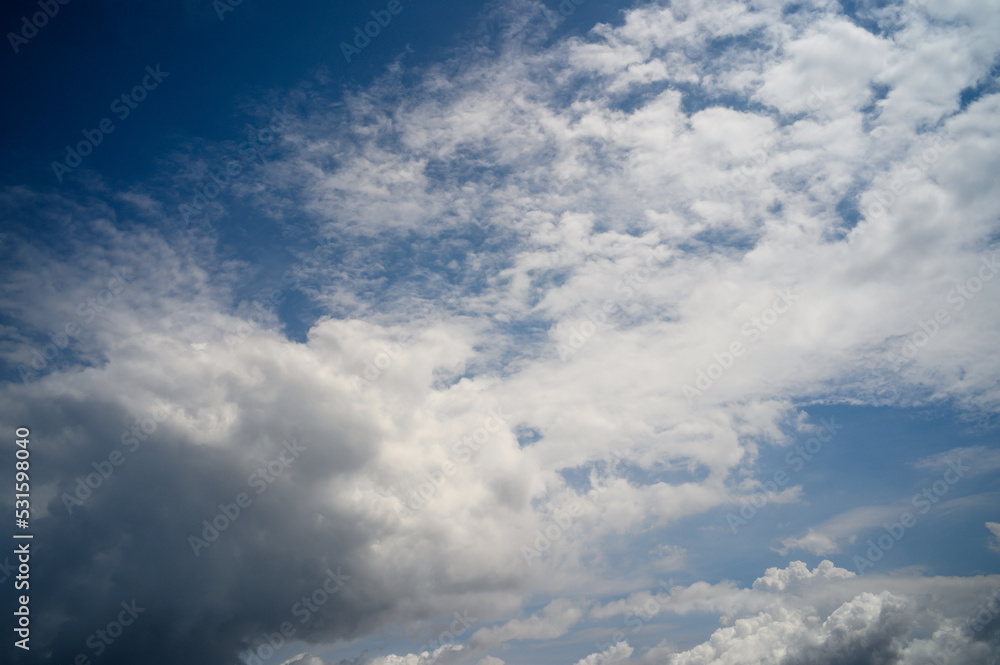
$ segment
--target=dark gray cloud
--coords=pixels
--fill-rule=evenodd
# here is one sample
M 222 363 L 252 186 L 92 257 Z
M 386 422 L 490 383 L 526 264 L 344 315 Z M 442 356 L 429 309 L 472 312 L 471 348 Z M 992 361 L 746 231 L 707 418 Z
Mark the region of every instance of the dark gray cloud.
M 283 450 L 281 440 L 267 435 L 251 417 L 231 434 L 230 444 L 224 447 L 194 443 L 178 430 L 179 408 L 101 482 L 91 463 L 106 460 L 114 450 L 126 451 L 119 439 L 137 418 L 120 404 L 82 393 L 29 400 L 7 388 L 0 422 L 32 423 L 34 487 L 53 483 L 59 494 L 48 501 L 47 515 L 34 520 L 32 603 L 37 609 L 33 651 L 51 654 L 52 662 L 72 662 L 78 653 L 96 656 L 87 639 L 118 616 L 120 602 L 134 600 L 144 611 L 101 655 L 101 662 L 226 662 L 245 641 L 292 620 L 298 637 L 349 637 L 371 629 L 393 602 L 393 593 L 369 576 L 361 550 L 375 537 L 376 524 L 357 521 L 322 503 L 320 485 L 349 475 L 378 451 L 373 437 L 358 420 L 332 405 L 321 433 L 290 405 L 274 405 L 271 429 L 306 448 L 298 458 L 283 468 L 273 462 Z M 328 570 L 341 571 L 351 579 L 303 623 L 291 613 L 295 601 L 321 587 Z M 204 536 L 203 520 L 213 521 L 226 503 L 229 511 L 241 492 L 253 501 L 195 557 L 188 536 Z M 268 484 L 248 485 L 248 479 L 270 460 L 276 473 Z M 78 494 L 77 478 L 89 475 L 97 488 Z M 63 495 L 84 497 L 82 505 L 64 500 Z
M 841 617 L 843 621 L 836 621 L 833 616 L 827 621 L 833 623 L 826 632 L 826 637 L 819 644 L 810 644 L 810 635 L 804 635 L 800 638 L 806 644 L 791 648 L 780 665 L 896 665 L 902 661 L 901 652 L 907 635 L 915 624 L 916 614 L 909 603 L 896 601 L 883 603 L 876 617 L 864 617 L 863 621 L 853 621 L 851 616 Z

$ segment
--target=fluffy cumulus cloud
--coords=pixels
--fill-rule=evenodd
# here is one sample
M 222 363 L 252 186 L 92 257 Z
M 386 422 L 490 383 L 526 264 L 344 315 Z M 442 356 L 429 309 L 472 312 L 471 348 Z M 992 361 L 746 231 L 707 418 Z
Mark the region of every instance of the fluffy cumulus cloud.
M 634 651 L 626 642 L 619 642 L 602 652 L 590 655 L 578 661 L 575 665 L 594 665 L 609 664 L 627 661 Z
M 1 193 L 11 215 L 38 214 L 65 232 L 63 247 L 22 244 L 4 267 L 2 358 L 16 379 L 0 387 L 3 431 L 33 423 L 37 539 L 62 545 L 38 550 L 38 649 L 68 664 L 128 600 L 145 610 L 104 662 L 227 663 L 289 623 L 295 640 L 318 645 L 360 639 L 391 627 L 415 634 L 459 609 L 477 617 L 447 644 L 368 661 L 388 665 L 464 662 L 498 665 L 508 642 L 557 640 L 582 623 L 614 617 L 653 597 L 634 578 L 614 588 L 617 545 L 737 502 L 760 488 L 754 474 L 761 451 L 817 430 L 799 406 L 809 400 L 904 406 L 954 404 L 971 418 L 988 418 L 1000 408 L 996 246 L 1000 200 L 1000 97 L 986 85 L 999 50 L 1000 12 L 986 0 L 859 6 L 853 16 L 828 0 L 644 4 L 580 36 L 553 38 L 544 7 L 520 0 L 493 8 L 483 38 L 447 61 L 413 71 L 399 64 L 334 107 L 322 76 L 287 93 L 290 117 L 266 164 L 227 190 L 279 224 L 308 229 L 293 266 L 246 292 L 254 264 L 223 253 L 211 228 L 225 213 L 210 207 L 203 223 L 182 227 L 175 196 L 158 181 L 84 201 L 16 188 Z M 578 663 L 919 665 L 946 652 L 949 665 L 984 664 L 997 623 L 961 628 L 995 579 L 856 576 L 827 563 L 771 569 L 752 586 L 697 582 L 672 590 L 662 613 L 713 612 L 729 623 L 682 652 L 667 644 L 640 653 L 621 641 Z M 882 518 L 877 508 L 845 514 L 784 542 L 780 552 L 836 553 L 851 533 Z M 303 300 L 312 314 L 297 335 L 285 309 Z M 582 587 L 618 599 L 591 606 Z M 290 662 L 312 665 L 321 659 L 304 653 Z M 661 571 L 641 563 L 643 580 Z
M 995 635 L 1000 627 L 999 578 L 884 578 L 866 586 L 884 589 L 876 594 L 867 590 L 855 574 L 824 561 L 811 571 L 803 562 L 793 562 L 785 569 L 771 568 L 748 589 L 724 588 L 714 590 L 702 585 L 679 589 L 664 610 L 680 614 L 711 608 L 724 614 L 724 623 L 730 624 L 715 631 L 708 640 L 690 649 L 678 650 L 666 644 L 651 648 L 629 661 L 647 665 L 725 665 L 872 663 L 915 665 L 925 663 L 983 663 L 996 653 Z M 592 654 L 587 662 L 616 662 L 608 652 Z
M 720 629 L 704 644 L 670 658 L 670 664 L 705 665 L 712 663 L 777 663 L 788 664 L 859 662 L 900 663 L 901 638 L 907 634 L 913 617 L 906 603 L 886 592 L 879 595 L 864 593 L 839 607 L 826 618 L 807 612 L 780 610 L 773 613 L 763 612 L 753 617 L 736 620 L 733 626 Z

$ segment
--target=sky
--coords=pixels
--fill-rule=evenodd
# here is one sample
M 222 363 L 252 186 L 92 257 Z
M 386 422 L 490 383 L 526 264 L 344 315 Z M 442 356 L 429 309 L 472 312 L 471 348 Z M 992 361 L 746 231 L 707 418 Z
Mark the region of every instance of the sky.
M 1000 662 L 1000 277 L 1000 7 L 987 0 L 843 1 L 376 0 L 360 2 L 38 0 L 5 4 L 2 16 L 0 141 L 0 430 L 4 449 L 0 507 L 10 520 L 0 558 L 5 663 L 258 665 L 990 665 Z

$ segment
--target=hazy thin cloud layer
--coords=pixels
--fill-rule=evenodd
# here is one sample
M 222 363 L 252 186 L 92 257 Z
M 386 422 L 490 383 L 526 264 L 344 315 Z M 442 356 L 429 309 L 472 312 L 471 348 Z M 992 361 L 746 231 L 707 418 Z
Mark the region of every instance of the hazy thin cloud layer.
M 1000 6 L 987 0 L 619 3 L 585 0 L 423 4 L 406 0 L 339 6 L 310 1 L 290 9 L 253 0 L 124 5 L 40 1 L 5 9 L 3 219 L 0 306 L 0 424 L 6 461 L 0 498 L 11 536 L 0 558 L 6 662 L 88 665 L 184 663 L 192 665 L 993 665 L 1000 656 L 1000 356 L 996 349 L 1000 318 Z

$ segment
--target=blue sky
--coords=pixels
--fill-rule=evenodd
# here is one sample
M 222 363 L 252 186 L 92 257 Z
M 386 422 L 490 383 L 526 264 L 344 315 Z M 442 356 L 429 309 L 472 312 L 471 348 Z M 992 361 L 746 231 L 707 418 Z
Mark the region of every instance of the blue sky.
M 975 665 L 997 661 L 1000 630 L 1000 361 L 996 355 L 1000 130 L 1000 11 L 980 0 L 867 3 L 700 0 L 649 3 L 512 1 L 326 3 L 40 3 L 6 6 L 3 63 L 0 264 L 0 420 L 13 454 L 18 427 L 30 430 L 31 641 L 5 644 L 5 662 L 318 665 L 675 665 L 871 663 Z M 6 617 L 23 604 L 0 554 Z M 3 474 L 1 506 L 14 511 L 14 472 Z

